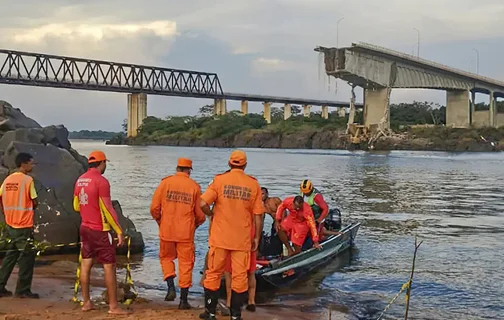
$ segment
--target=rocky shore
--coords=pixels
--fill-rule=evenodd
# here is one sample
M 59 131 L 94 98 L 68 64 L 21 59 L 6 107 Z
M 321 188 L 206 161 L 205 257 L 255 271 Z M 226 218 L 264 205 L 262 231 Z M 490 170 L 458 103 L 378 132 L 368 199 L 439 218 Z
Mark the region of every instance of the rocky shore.
M 35 213 L 35 240 L 52 245 L 74 243 L 79 241 L 79 235 L 80 215 L 73 210 L 73 191 L 75 182 L 79 176 L 87 170 L 87 162 L 86 158 L 73 149 L 68 139 L 68 131 L 63 125 L 42 127 L 34 120 L 28 117 L 5 101 L 0 101 L 0 184 L 11 173 L 16 169 L 14 159 L 19 152 L 27 152 L 33 155 L 35 164 L 32 174 L 38 195 L 39 205 Z M 118 201 L 112 201 L 119 216 L 119 221 L 123 229 L 132 239 L 132 253 L 143 252 L 144 245 L 142 234 L 137 231 L 132 221 L 125 217 Z M 78 246 L 64 246 L 60 247 L 50 247 L 42 253 L 56 253 L 80 250 Z M 4 222 L 3 212 L 0 212 L 0 222 Z M 124 253 L 127 248 L 120 248 L 118 253 Z
M 182 134 L 177 134 L 161 137 L 157 139 L 119 139 L 108 141 L 108 144 L 149 145 L 184 146 L 198 147 L 247 148 L 315 149 L 331 149 L 340 150 L 357 149 L 370 150 L 368 144 L 354 145 L 350 144 L 344 130 L 336 130 L 320 129 L 308 130 L 304 129 L 293 133 L 284 133 L 266 129 L 248 130 L 233 135 L 220 138 L 204 139 Z M 394 150 L 433 151 L 466 152 L 479 152 L 500 151 L 504 150 L 504 135 L 497 129 L 490 129 L 486 132 L 481 133 L 475 129 L 454 129 L 439 127 L 395 133 L 387 137 L 381 137 L 372 146 L 373 150 L 379 150 L 383 151 Z

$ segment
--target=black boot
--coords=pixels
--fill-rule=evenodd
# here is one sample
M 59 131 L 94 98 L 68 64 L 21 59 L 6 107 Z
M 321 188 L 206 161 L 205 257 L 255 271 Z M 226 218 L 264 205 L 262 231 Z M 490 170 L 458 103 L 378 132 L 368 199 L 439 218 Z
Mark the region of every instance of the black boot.
M 180 291 L 181 295 L 180 297 L 180 301 L 178 309 L 183 310 L 187 310 L 191 309 L 191 305 L 188 302 L 188 288 L 181 288 Z
M 174 282 L 174 277 L 170 277 L 166 279 L 167 285 L 168 287 L 167 294 L 165 297 L 165 301 L 174 301 L 176 297 L 176 294 Z
M 218 301 L 218 291 L 212 291 L 205 288 L 205 312 L 199 315 L 200 320 L 201 319 L 208 320 L 215 320 L 216 318 L 216 309 Z
M 234 291 L 232 291 L 231 300 L 231 319 L 234 320 L 242 320 L 241 315 L 241 310 L 242 306 L 245 302 L 247 297 L 247 292 L 241 293 L 237 293 Z

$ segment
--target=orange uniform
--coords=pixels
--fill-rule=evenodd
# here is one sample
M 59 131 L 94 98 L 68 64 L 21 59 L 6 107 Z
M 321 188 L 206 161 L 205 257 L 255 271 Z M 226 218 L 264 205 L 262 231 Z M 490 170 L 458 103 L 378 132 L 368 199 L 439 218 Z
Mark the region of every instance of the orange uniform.
M 290 234 L 291 242 L 295 245 L 301 247 L 303 244 L 309 231 L 311 233 L 313 242 L 318 242 L 318 235 L 312 209 L 305 201 L 301 210 L 297 211 L 294 207 L 294 197 L 289 197 L 284 200 L 277 209 L 276 216 L 276 220 L 281 221 L 281 228 L 288 234 Z M 285 209 L 289 211 L 289 215 L 282 220 Z
M 159 226 L 160 247 L 160 251 L 159 255 L 162 269 L 165 280 L 176 276 L 174 260 L 178 258 L 179 276 L 179 288 L 188 288 L 192 286 L 192 273 L 194 265 L 195 257 L 194 235 L 195 229 L 205 221 L 205 216 L 200 207 L 201 195 L 201 188 L 195 181 L 191 179 L 187 173 L 182 172 L 178 172 L 174 175 L 163 178 L 154 194 L 151 205 L 150 210 L 152 216 L 157 222 Z
M 232 290 L 237 293 L 242 293 L 248 291 L 248 277 L 247 273 L 250 263 L 250 254 L 252 246 L 251 233 L 254 215 L 262 215 L 264 211 L 259 184 L 256 179 L 248 175 L 241 169 L 235 169 L 216 176 L 202 196 L 202 200 L 209 205 L 215 202 L 209 240 L 208 266 L 204 283 L 205 288 L 212 291 L 219 290 L 227 256 L 230 255 L 232 268 Z M 246 164 L 246 155 L 240 151 L 234 151 L 229 161 L 231 165 L 242 166 Z
M 35 190 L 33 179 L 31 176 L 20 172 L 15 172 L 7 177 L 0 188 L 0 197 L 2 197 L 2 202 L 6 224 L 13 228 L 32 228 L 34 224 L 34 217 L 33 199 L 37 199 L 37 194 Z

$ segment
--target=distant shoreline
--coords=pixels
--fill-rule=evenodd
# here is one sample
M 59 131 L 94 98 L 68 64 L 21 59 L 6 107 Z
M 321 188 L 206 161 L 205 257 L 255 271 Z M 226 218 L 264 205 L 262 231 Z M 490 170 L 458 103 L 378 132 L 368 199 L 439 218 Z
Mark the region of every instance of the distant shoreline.
M 504 151 L 504 140 L 500 136 L 500 130 L 488 128 L 493 131 L 485 134 L 486 138 L 474 129 L 453 129 L 441 127 L 409 131 L 380 138 L 369 147 L 367 143 L 355 144 L 350 144 L 344 130 L 314 130 L 310 132 L 304 131 L 289 133 L 274 132 L 266 129 L 258 130 L 247 130 L 231 136 L 209 139 L 200 139 L 188 136 L 183 133 L 165 136 L 157 139 L 149 139 L 144 137 L 107 141 L 108 145 L 174 146 L 187 147 L 241 148 L 288 149 L 327 150 L 399 151 L 429 151 L 452 152 L 491 152 Z

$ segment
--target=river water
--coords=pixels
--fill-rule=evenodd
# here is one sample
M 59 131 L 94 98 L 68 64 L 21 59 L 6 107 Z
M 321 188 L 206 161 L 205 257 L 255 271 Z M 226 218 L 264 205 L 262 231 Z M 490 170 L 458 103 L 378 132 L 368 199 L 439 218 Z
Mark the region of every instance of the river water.
M 352 251 L 336 260 L 302 284 L 277 293 L 265 304 L 277 302 L 292 304 L 297 310 L 310 312 L 329 308 L 342 312 L 344 319 L 375 319 L 408 279 L 411 268 L 415 234 L 424 241 L 419 250 L 412 293 L 409 319 L 504 319 L 504 248 L 502 241 L 504 230 L 504 153 L 482 153 L 400 152 L 378 153 L 314 150 L 246 149 L 250 161 L 246 171 L 257 178 L 261 185 L 269 188 L 271 196 L 285 197 L 297 193 L 300 180 L 310 178 L 323 193 L 331 207 L 337 206 L 342 210 L 343 222 L 357 221 L 362 223 Z M 204 190 L 215 174 L 226 170 L 230 149 L 168 147 L 150 146 L 105 146 L 102 142 L 72 141 L 72 146 L 84 155 L 95 149 L 103 149 L 111 160 L 105 174 L 111 183 L 113 198 L 120 201 L 125 215 L 129 216 L 143 234 L 146 245 L 144 257 L 137 257 L 133 267 L 133 276 L 142 293 L 162 299 L 165 291 L 158 255 L 157 226 L 148 212 L 152 195 L 161 178 L 173 173 L 178 156 L 192 158 L 194 169 L 192 176 Z M 196 231 L 197 258 L 194 276 L 193 294 L 202 293 L 199 274 L 207 248 L 208 222 Z M 403 319 L 405 304 L 403 295 L 389 310 L 385 319 Z

